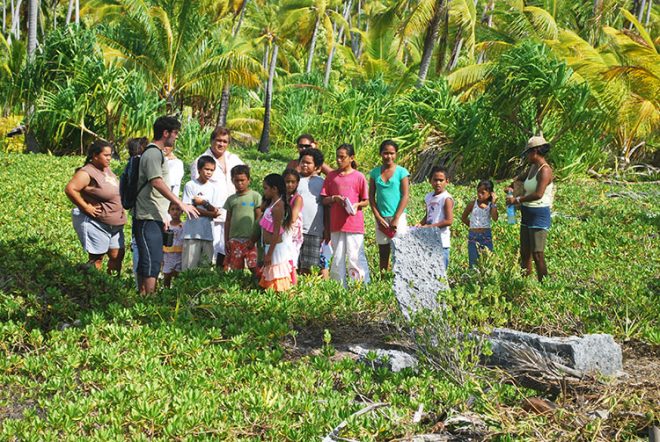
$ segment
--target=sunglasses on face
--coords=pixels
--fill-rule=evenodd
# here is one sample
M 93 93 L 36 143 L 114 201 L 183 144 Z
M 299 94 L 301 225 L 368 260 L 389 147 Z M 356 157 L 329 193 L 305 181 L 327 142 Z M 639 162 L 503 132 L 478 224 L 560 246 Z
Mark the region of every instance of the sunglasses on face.
M 310 144 L 299 144 L 296 146 L 300 149 L 305 149 L 310 148 L 313 146 Z

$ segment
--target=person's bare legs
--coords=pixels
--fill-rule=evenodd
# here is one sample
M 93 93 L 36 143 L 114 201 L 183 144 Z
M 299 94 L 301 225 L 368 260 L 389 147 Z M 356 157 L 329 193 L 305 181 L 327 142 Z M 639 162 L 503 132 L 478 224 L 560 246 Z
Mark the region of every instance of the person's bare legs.
M 169 288 L 171 287 L 171 281 L 178 276 L 178 272 L 174 270 L 173 270 L 169 273 L 164 274 L 164 275 L 163 281 L 164 287 Z
M 91 254 L 91 252 L 88 256 L 88 261 L 85 265 L 90 267 L 94 267 L 96 270 L 100 270 L 102 265 L 103 258 L 104 254 Z
M 107 269 L 107 273 L 110 275 L 120 276 L 121 272 L 122 264 L 125 253 L 125 249 L 121 248 L 119 249 L 112 249 L 108 250 L 107 254 L 109 258 Z
M 389 270 L 389 266 L 390 254 L 391 249 L 389 243 L 384 245 L 379 245 L 379 268 L 381 273 L 385 272 L 385 271 Z
M 151 294 L 156 291 L 157 277 L 140 277 L 140 294 Z
M 544 257 L 544 252 L 533 252 L 533 258 L 536 269 L 538 282 L 541 282 L 546 275 L 547 277 L 547 269 Z

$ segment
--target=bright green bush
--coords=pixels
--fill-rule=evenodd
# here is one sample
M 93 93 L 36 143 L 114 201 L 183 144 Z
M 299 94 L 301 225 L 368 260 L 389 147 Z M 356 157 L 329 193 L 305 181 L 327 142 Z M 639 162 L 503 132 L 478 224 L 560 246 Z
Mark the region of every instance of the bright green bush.
M 469 397 L 475 398 L 472 410 L 487 416 L 491 432 L 513 432 L 511 423 L 502 421 L 495 411 L 499 406 L 517 410 L 522 396 L 534 394 L 492 381 L 487 373 L 460 386 L 427 366 L 396 373 L 356 363 L 339 352 L 340 345 L 366 338 L 390 342 L 399 339 L 400 318 L 388 276 L 346 292 L 338 283 L 305 278 L 288 294 L 257 291 L 247 274 L 219 274 L 201 270 L 182 275 L 171 288 L 146 299 L 137 295 L 128 271 L 118 280 L 99 272 L 84 272 L 75 265 L 86 260 L 70 223 L 70 205 L 61 190 L 83 158 L 1 154 L 0 185 L 4 190 L 0 219 L 0 410 L 19 410 L 17 416 L 1 416 L 0 439 L 217 439 L 314 440 L 365 405 L 355 397 L 390 403 L 381 413 L 370 414 L 352 421 L 342 436 L 362 440 L 387 440 L 429 431 L 434 422 L 411 423 L 412 416 L 420 404 L 438 416 L 464 410 Z M 467 271 L 466 230 L 457 223 L 453 229 L 452 261 L 448 272 L 453 291 L 445 298 L 453 319 L 486 329 L 502 325 L 561 335 L 590 332 L 612 332 L 618 340 L 633 339 L 658 344 L 660 338 L 656 298 L 660 266 L 654 241 L 660 227 L 655 194 L 648 193 L 639 200 L 606 197 L 606 192 L 639 191 L 639 186 L 613 186 L 587 182 L 560 182 L 548 252 L 550 276 L 544 285 L 519 275 L 516 262 L 517 230 L 501 221 L 494 225 L 495 251 L 475 273 Z M 284 165 L 276 156 L 256 158 L 257 153 L 236 151 L 253 167 L 253 187 L 258 188 L 261 176 Z M 521 413 L 515 428 L 516 438 L 533 438 L 544 426 L 543 419 Z M 413 185 L 409 214 L 412 222 L 421 218 L 428 184 Z M 377 254 L 372 216 L 367 216 L 366 245 L 371 268 L 375 270 Z M 472 187 L 450 185 L 459 213 L 475 193 Z M 615 407 L 640 409 L 646 402 L 634 393 Z M 658 417 L 645 408 L 645 426 Z M 599 433 L 597 427 L 580 430 L 590 437 Z M 623 432 L 632 436 L 638 430 L 633 424 Z M 306 345 L 317 347 L 306 353 Z

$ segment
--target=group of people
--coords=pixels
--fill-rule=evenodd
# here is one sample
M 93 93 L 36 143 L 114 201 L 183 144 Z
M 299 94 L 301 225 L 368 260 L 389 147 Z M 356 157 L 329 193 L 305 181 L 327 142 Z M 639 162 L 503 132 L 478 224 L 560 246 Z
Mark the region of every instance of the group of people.
M 364 212 L 369 205 L 375 219 L 380 271 L 389 269 L 391 239 L 413 228 L 438 228 L 444 263 L 448 267 L 450 252 L 450 227 L 453 222 L 454 199 L 447 190 L 450 178 L 447 170 L 437 166 L 430 171 L 429 182 L 432 190 L 425 195 L 425 216 L 413 227 L 409 227 L 406 212 L 409 196 L 409 171 L 396 164 L 398 144 L 390 139 L 380 144 L 381 165 L 370 171 L 367 179 L 356 167 L 354 146 L 344 143 L 336 149 L 336 170 L 329 166 L 311 135 L 301 135 L 297 140 L 298 158 L 289 162 L 282 174 L 270 173 L 263 180 L 261 194 L 250 189 L 251 169 L 236 155 L 228 151 L 231 135 L 229 129 L 218 127 L 211 133 L 211 146 L 191 164 L 190 180 L 183 186 L 183 197 L 178 195 L 185 168 L 173 152 L 181 126 L 177 119 L 165 116 L 154 121 L 154 140 L 134 139 L 129 141 L 129 154 L 139 157 L 138 189 L 132 214 L 134 270 L 140 293 L 152 293 L 161 271 L 167 286 L 180 271 L 214 264 L 225 271 L 250 269 L 263 288 L 284 291 L 296 283 L 297 275 L 317 271 L 345 284 L 350 280 L 369 282 L 370 277 L 364 247 Z M 124 254 L 123 227 L 127 220 L 120 195 L 118 180 L 109 167 L 113 152 L 110 143 L 97 140 L 91 146 L 84 164 L 67 184 L 65 192 L 74 205 L 73 224 L 81 243 L 89 255 L 88 264 L 100 269 L 104 254 L 108 256 L 108 273 L 120 273 Z M 523 183 L 521 192 L 515 197 L 513 182 L 506 203 L 521 206 L 522 217 L 520 235 L 521 265 L 529 275 L 534 260 L 539 281 L 547 274 L 544 253 L 553 195 L 552 171 L 545 158 L 551 146 L 541 137 L 532 137 L 522 153 L 532 167 L 515 180 Z M 498 219 L 497 198 L 490 180 L 478 183 L 476 198 L 467 205 L 460 219 L 469 227 L 468 248 L 471 267 L 484 249 L 493 250 L 491 222 Z

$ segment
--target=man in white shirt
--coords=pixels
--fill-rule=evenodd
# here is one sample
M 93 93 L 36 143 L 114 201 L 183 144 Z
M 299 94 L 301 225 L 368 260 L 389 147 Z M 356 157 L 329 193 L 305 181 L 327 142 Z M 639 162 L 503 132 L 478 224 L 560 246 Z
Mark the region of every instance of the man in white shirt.
M 199 173 L 196 166 L 198 158 L 205 155 L 210 155 L 215 159 L 216 167 L 214 174 L 209 180 L 216 188 L 217 201 L 219 209 L 219 214 L 213 221 L 213 236 L 214 252 L 216 255 L 216 265 L 219 270 L 223 268 L 225 252 L 224 231 L 226 216 L 226 211 L 222 208 L 227 198 L 236 192 L 231 179 L 231 170 L 234 166 L 245 164 L 237 155 L 233 154 L 227 150 L 230 143 L 231 136 L 229 129 L 222 127 L 217 127 L 212 133 L 210 138 L 211 146 L 195 160 L 191 166 L 191 180 L 198 179 Z

